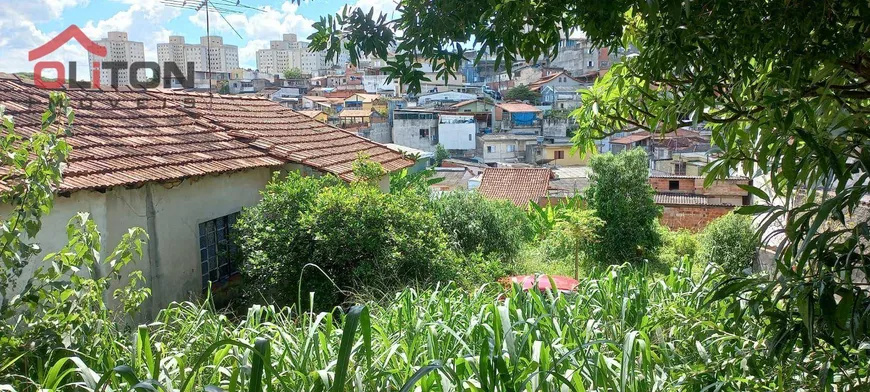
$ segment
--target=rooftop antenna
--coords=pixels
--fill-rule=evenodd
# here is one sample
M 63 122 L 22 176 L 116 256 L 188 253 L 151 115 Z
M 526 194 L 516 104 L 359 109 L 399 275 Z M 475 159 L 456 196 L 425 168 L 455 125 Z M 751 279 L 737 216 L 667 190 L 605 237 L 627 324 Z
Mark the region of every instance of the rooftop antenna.
M 266 12 L 262 9 L 242 4 L 240 0 L 160 0 L 164 5 L 176 8 L 194 10 L 192 11 L 199 12 L 205 8 L 207 47 L 207 72 L 209 80 L 209 85 L 208 90 L 211 95 L 212 89 L 212 72 L 210 42 L 210 12 L 216 12 L 239 38 L 244 39 L 241 35 L 227 19 L 225 14 L 240 14 L 249 10 L 260 12 Z

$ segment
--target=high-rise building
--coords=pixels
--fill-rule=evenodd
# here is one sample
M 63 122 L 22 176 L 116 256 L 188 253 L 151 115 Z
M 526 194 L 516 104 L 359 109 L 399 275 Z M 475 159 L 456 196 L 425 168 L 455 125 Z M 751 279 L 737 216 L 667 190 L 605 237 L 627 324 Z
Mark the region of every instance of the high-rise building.
M 212 36 L 200 37 L 200 44 L 187 44 L 182 36 L 170 36 L 168 43 L 161 43 L 157 45 L 158 53 L 158 61 L 162 68 L 166 62 L 174 62 L 186 76 L 188 62 L 194 63 L 194 72 L 228 73 L 239 67 L 238 47 L 233 45 L 224 45 L 222 37 Z
M 300 69 L 304 74 L 319 75 L 326 74 L 329 68 L 334 65 L 344 68 L 349 61 L 349 56 L 345 53 L 340 54 L 337 62 L 327 61 L 326 51 L 310 52 L 308 48 L 309 43 L 304 41 L 298 41 L 296 34 L 284 34 L 281 41 L 271 41 L 268 49 L 257 50 L 257 68 L 261 71 L 274 75 L 281 75 L 285 70 Z
M 300 44 L 308 44 L 306 43 L 298 42 L 296 34 L 284 34 L 281 41 L 270 41 L 270 45 L 269 49 L 261 49 L 257 51 L 256 56 L 257 68 L 261 71 L 270 74 L 283 74 L 286 70 L 301 69 L 301 57 Z
M 121 68 L 117 71 L 118 76 L 117 83 L 118 86 L 128 86 L 131 82 L 129 72 L 130 65 L 134 62 L 140 62 L 144 61 L 144 46 L 142 42 L 129 41 L 128 36 L 126 32 L 108 32 L 107 37 L 96 41 L 97 44 L 106 47 L 107 51 L 106 56 L 102 57 L 89 53 L 89 68 L 92 75 L 95 62 L 100 63 L 100 81 L 102 86 L 109 86 L 111 82 L 112 69 L 102 66 L 102 62 L 121 62 L 126 63 L 126 66 Z M 137 81 L 146 82 L 146 72 L 144 68 L 137 71 Z

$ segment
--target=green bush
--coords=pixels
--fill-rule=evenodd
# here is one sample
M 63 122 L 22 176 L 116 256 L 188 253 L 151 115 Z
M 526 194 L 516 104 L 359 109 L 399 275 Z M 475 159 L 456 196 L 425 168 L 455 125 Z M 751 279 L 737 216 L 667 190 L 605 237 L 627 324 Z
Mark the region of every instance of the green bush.
M 593 253 L 598 261 L 606 263 L 622 263 L 628 261 L 636 261 L 652 255 L 661 243 L 661 239 L 655 225 L 661 209 L 655 204 L 653 196 L 654 192 L 648 182 L 648 158 L 646 152 L 639 148 L 614 155 L 609 153 L 593 156 L 591 162 L 590 186 L 587 190 L 587 201 L 590 208 L 596 210 L 597 216 L 605 222 L 600 234 L 600 239 L 593 247 Z
M 242 269 L 248 288 L 248 299 L 259 302 L 264 299 L 282 304 L 296 304 L 301 275 L 301 300 L 307 300 L 309 292 L 315 292 L 315 304 L 321 308 L 340 303 L 346 296 L 346 291 L 362 286 L 384 289 L 409 283 L 451 278 L 451 266 L 442 265 L 453 258 L 448 254 L 446 234 L 438 227 L 436 216 L 427 207 L 428 201 L 418 193 L 409 191 L 387 194 L 364 182 L 345 184 L 333 177 L 311 178 L 292 173 L 285 179 L 268 185 L 261 203 L 243 213 L 236 226 L 239 231 L 238 241 L 245 258 Z
M 760 245 L 760 241 L 753 227 L 751 217 L 729 213 L 711 222 L 702 233 L 699 248 L 699 261 L 717 263 L 727 272 L 735 274 L 751 266 L 757 256 L 757 252 Z
M 432 201 L 440 227 L 448 236 L 456 251 L 466 255 L 480 252 L 483 256 L 501 258 L 506 262 L 514 260 L 531 233 L 528 217 L 523 211 L 509 202 L 500 200 L 489 200 L 477 193 L 468 193 L 452 192 Z

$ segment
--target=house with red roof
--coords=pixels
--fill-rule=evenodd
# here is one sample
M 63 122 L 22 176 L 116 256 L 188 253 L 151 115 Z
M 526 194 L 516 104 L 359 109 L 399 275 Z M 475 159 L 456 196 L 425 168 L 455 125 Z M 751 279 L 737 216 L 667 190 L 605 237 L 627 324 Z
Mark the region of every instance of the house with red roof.
M 505 167 L 503 168 L 488 168 L 484 170 L 477 192 L 488 199 L 507 200 L 518 206 L 527 206 L 530 201 L 537 204 L 547 204 L 549 197 L 550 181 L 553 176 L 552 170 L 548 168 L 523 168 Z
M 115 244 L 130 227 L 143 227 L 150 236 L 142 257 L 130 270 L 142 270 L 152 290 L 151 310 L 157 310 L 172 301 L 185 300 L 200 294 L 211 283 L 219 286 L 236 276 L 237 264 L 226 250 L 240 209 L 258 204 L 263 189 L 276 173 L 295 171 L 308 175 L 334 175 L 346 181 L 354 180 L 352 166 L 359 154 L 365 154 L 391 172 L 411 166 L 413 162 L 385 146 L 295 112 L 263 97 L 241 96 L 121 88 L 114 90 L 66 90 L 76 115 L 72 133 L 64 138 L 72 148 L 52 212 L 43 219 L 43 229 L 35 239 L 45 252 L 56 252 L 67 243 L 66 224 L 77 212 L 88 212 L 102 234 L 106 244 Z M 17 133 L 27 136 L 39 130 L 41 115 L 47 108 L 50 90 L 40 89 L 11 75 L 0 74 L 0 103 L 14 119 Z M 111 252 L 111 247 L 104 246 L 103 253 Z M 9 186 L 0 182 L 0 189 Z

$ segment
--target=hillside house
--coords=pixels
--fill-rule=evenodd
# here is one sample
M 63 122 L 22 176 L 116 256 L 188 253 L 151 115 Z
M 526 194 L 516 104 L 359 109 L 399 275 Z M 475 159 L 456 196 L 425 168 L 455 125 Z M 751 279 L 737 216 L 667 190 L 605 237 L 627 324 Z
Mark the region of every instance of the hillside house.
M 704 177 L 696 176 L 679 176 L 653 172 L 649 178 L 649 182 L 655 191 L 655 202 L 663 207 L 663 213 L 660 219 L 662 224 L 672 229 L 679 229 L 683 228 L 695 231 L 700 231 L 713 220 L 732 211 L 735 207 L 752 204 L 750 194 L 738 185 L 751 185 L 749 178 L 735 177 L 717 181 L 709 187 L 703 187 Z
M 543 205 L 548 203 L 550 183 L 552 176 L 552 170 L 545 168 L 488 168 L 484 172 L 477 190 L 481 195 L 489 199 L 502 200 L 507 200 L 518 206 L 527 206 L 531 202 Z
M 392 140 L 396 144 L 427 151 L 435 152 L 439 143 L 453 155 L 460 156 L 473 155 L 477 145 L 475 138 L 478 131 L 477 124 L 473 115 L 468 114 L 419 109 L 395 109 L 393 114 Z
M 217 288 L 235 276 L 238 262 L 224 252 L 233 233 L 233 224 L 241 209 L 255 205 L 274 173 L 296 171 L 309 175 L 333 174 L 346 181 L 353 180 L 352 165 L 359 152 L 365 152 L 389 172 L 408 167 L 413 163 L 388 148 L 317 121 L 260 97 L 239 97 L 163 91 L 138 91 L 123 89 L 119 91 L 67 90 L 76 115 L 72 136 L 65 137 L 72 150 L 52 212 L 44 218 L 42 230 L 35 239 L 46 253 L 57 251 L 67 243 L 66 222 L 78 212 L 88 212 L 102 234 L 104 258 L 130 227 L 143 227 L 150 236 L 141 259 L 126 271 L 142 270 L 152 291 L 152 300 L 142 309 L 148 318 L 170 302 L 198 298 L 211 281 Z M 38 128 L 41 114 L 47 106 L 49 92 L 0 73 L 0 102 L 15 119 L 17 132 Z M 27 267 L 31 270 L 40 263 L 33 262 Z M 8 215 L 10 205 L 3 205 L 4 211 Z M 387 178 L 381 185 L 388 188 Z
M 378 94 L 355 93 L 344 100 L 343 108 L 347 109 L 360 110 L 371 111 L 373 108 L 373 102 L 379 98 Z
M 511 102 L 512 103 L 503 103 L 496 105 L 494 119 L 494 128 L 503 132 L 507 132 L 527 134 L 540 134 L 542 131 L 542 111 L 534 106 L 528 104 Z
M 506 133 L 497 133 L 485 134 L 477 136 L 477 147 L 476 156 L 482 158 L 484 163 L 490 164 L 500 162 L 513 163 L 525 161 L 527 145 L 533 145 L 537 144 L 538 136 L 534 135 L 529 135 Z

